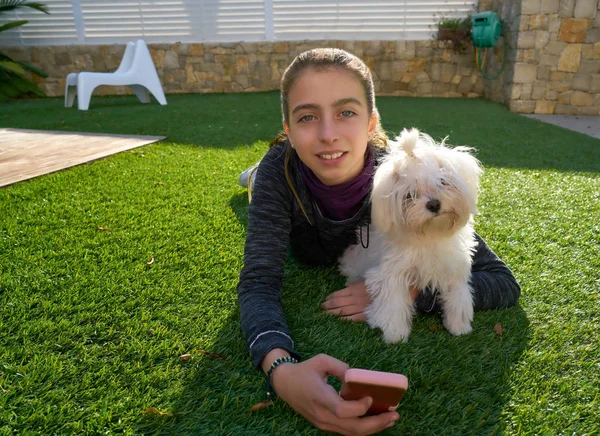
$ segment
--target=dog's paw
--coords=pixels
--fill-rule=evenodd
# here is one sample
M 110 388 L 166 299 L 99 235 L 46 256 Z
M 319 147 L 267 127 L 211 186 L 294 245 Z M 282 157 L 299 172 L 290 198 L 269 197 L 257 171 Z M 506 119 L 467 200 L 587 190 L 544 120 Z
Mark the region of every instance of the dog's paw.
M 452 334 L 456 336 L 464 335 L 472 332 L 472 328 L 470 322 L 460 319 L 453 319 L 449 317 L 444 317 L 443 323 L 446 329 Z
M 385 342 L 389 344 L 393 344 L 401 342 L 406 343 L 411 331 L 410 327 L 407 328 L 382 329 L 383 333 L 383 338 Z

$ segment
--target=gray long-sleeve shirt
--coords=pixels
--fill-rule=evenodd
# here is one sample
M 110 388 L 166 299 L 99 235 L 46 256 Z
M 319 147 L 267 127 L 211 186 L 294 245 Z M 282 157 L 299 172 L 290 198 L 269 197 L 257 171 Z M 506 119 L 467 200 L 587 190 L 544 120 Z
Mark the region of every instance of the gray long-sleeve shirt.
M 307 215 L 305 216 L 287 182 L 284 170 L 287 143 L 282 143 L 271 148 L 262 160 L 255 175 L 252 201 L 249 207 L 247 234 L 243 267 L 237 289 L 242 328 L 254 365 L 258 367 L 266 354 L 272 349 L 283 348 L 299 359 L 299 354 L 294 352 L 292 336 L 286 322 L 281 303 L 281 291 L 288 246 L 296 258 L 308 264 L 333 265 L 349 245 L 358 243 L 356 229 L 370 222 L 370 203 L 367 197 L 355 217 L 342 221 L 332 221 L 321 214 L 298 170 L 299 159 L 292 149 L 290 153 L 288 173 Z M 476 309 L 490 309 L 513 306 L 519 298 L 520 288 L 511 271 L 477 235 L 478 246 L 473 256 L 471 281 Z M 417 310 L 428 312 L 439 310 L 434 293 L 422 292 L 415 302 Z M 376 148 L 376 162 L 386 153 Z

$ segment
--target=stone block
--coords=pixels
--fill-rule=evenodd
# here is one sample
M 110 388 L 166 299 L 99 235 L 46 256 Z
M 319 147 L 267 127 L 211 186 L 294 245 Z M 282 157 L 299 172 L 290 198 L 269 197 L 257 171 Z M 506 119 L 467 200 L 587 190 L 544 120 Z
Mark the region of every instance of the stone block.
M 556 101 L 558 98 L 558 92 L 553 90 L 548 90 L 545 95 L 545 99 L 551 101 Z
M 548 15 L 544 14 L 539 14 L 530 16 L 529 29 L 532 30 L 548 30 L 549 19 Z
M 175 52 L 171 51 L 167 51 L 166 53 L 165 51 L 164 62 L 164 68 L 171 69 L 175 69 L 173 70 L 179 69 L 180 65 L 179 59 L 179 55 Z
M 591 28 L 593 29 L 588 29 L 586 33 L 586 37 L 585 42 L 588 43 L 592 44 L 597 42 L 600 41 L 600 28 Z
M 521 87 L 520 99 L 526 100 L 530 100 L 531 98 L 532 91 L 533 85 L 530 83 L 526 84 L 523 84 Z
M 404 83 L 409 83 L 414 80 L 416 81 L 416 77 L 415 73 L 404 73 L 401 78 L 400 81 Z
M 581 56 L 582 60 L 590 60 L 594 59 L 594 46 L 591 44 L 583 44 L 582 47 L 582 51 Z
M 415 75 L 418 83 L 423 83 L 431 82 L 430 76 L 425 72 L 417 72 Z
M 421 72 L 425 71 L 425 66 L 426 68 L 427 63 L 426 59 L 422 58 L 414 58 L 408 61 L 408 71 L 411 72 Z
M 562 19 L 555 14 L 554 14 L 549 18 L 548 31 L 553 34 L 559 32 L 562 23 Z
M 571 99 L 574 91 L 565 91 L 560 93 L 559 94 L 557 103 L 566 105 L 570 104 Z
M 470 79 L 466 77 L 463 77 L 458 85 L 457 90 L 459 92 L 466 95 L 467 94 L 473 89 L 473 85 Z
M 441 78 L 442 82 L 446 83 L 450 83 L 452 79 L 456 73 L 456 65 L 450 64 L 446 64 L 446 63 L 441 65 Z
M 520 49 L 528 49 L 535 48 L 536 44 L 536 32 L 531 30 L 525 31 L 520 32 L 518 37 L 517 46 Z
M 540 14 L 539 13 L 541 9 L 541 0 L 522 0 L 521 8 L 521 12 L 523 15 L 538 14 Z
M 512 112 L 519 113 L 533 113 L 536 106 L 536 102 L 532 100 L 511 100 L 509 103 L 509 108 Z
M 575 90 L 586 91 L 590 89 L 592 78 L 592 74 L 585 74 L 579 73 L 574 75 L 571 85 L 571 89 Z
M 559 8 L 559 0 L 542 0 L 541 3 L 540 12 L 546 14 L 554 14 L 558 12 Z
M 541 30 L 540 31 L 536 31 L 535 40 L 535 48 L 538 49 L 542 49 L 546 47 L 550 40 L 550 32 Z
M 600 59 L 600 41 L 599 41 L 593 45 L 592 48 L 592 59 Z
M 577 115 L 578 111 L 578 108 L 574 106 L 569 105 L 557 104 L 554 112 L 555 114 L 564 115 Z
M 531 96 L 530 98 L 534 100 L 540 100 L 544 98 L 547 90 L 547 84 L 544 82 L 536 82 L 533 86 Z
M 203 56 L 205 52 L 204 51 L 204 46 L 201 44 L 190 44 L 188 50 L 188 55 L 191 56 Z
M 585 42 L 586 36 L 586 31 L 590 24 L 589 20 L 585 19 L 579 19 L 565 18 L 562 22 L 559 34 L 559 40 L 571 43 L 581 43 Z
M 593 74 L 591 79 L 590 88 L 590 92 L 596 93 L 600 93 L 600 73 L 596 74 Z
M 539 66 L 537 70 L 537 79 L 539 80 L 543 80 L 548 81 L 550 77 L 551 67 L 547 66 Z
M 540 66 L 544 66 L 555 67 L 558 65 L 560 57 L 558 56 L 547 54 L 545 54 L 540 57 L 539 64 Z
M 536 80 L 537 72 L 537 66 L 532 64 L 518 63 L 514 67 L 515 71 L 514 72 L 514 76 L 513 81 L 516 83 L 532 83 Z
M 583 107 L 578 107 L 578 115 L 596 116 L 600 116 L 600 105 L 595 106 Z
M 594 18 L 597 12 L 596 2 L 592 0 L 577 0 L 575 5 L 574 12 L 574 18 Z
M 563 51 L 560 57 L 558 64 L 558 70 L 562 71 L 571 72 L 578 72 L 581 62 L 581 44 L 569 44 Z
M 571 99 L 571 105 L 578 106 L 591 106 L 593 103 L 593 95 L 587 92 L 579 91 L 574 91 L 572 96 Z
M 558 12 L 560 17 L 569 17 L 569 18 L 574 16 L 575 0 L 561 0 L 559 6 L 559 10 Z
M 541 100 L 537 100 L 534 112 L 537 114 L 553 114 L 556 104 L 557 103 L 553 101 Z
M 417 94 L 420 96 L 424 96 L 429 95 L 432 93 L 432 83 L 430 82 L 423 82 L 418 84 L 417 90 Z
M 521 96 L 521 85 L 515 84 L 512 86 L 510 98 L 512 100 L 518 100 Z
M 445 93 L 450 91 L 450 84 L 448 83 L 437 82 L 433 82 L 432 87 L 432 93 L 435 95 L 441 96 Z
M 578 72 L 582 73 L 586 73 L 595 74 L 599 72 L 600 72 L 600 60 L 582 60 Z

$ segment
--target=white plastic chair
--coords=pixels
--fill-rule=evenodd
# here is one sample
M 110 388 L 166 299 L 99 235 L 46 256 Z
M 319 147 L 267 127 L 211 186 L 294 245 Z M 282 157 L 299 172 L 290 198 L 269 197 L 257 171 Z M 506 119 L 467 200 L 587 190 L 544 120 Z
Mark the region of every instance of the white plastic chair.
M 77 95 L 79 110 L 88 110 L 92 94 L 95 88 L 100 85 L 121 86 L 129 86 L 135 93 L 139 100 L 143 103 L 150 103 L 150 92 L 162 106 L 167 103 L 157 72 L 146 44 L 142 39 L 136 42 L 128 42 L 122 60 L 117 70 L 112 73 L 104 73 L 84 72 L 67 74 L 65 88 L 65 107 L 72 107 L 76 93 Z

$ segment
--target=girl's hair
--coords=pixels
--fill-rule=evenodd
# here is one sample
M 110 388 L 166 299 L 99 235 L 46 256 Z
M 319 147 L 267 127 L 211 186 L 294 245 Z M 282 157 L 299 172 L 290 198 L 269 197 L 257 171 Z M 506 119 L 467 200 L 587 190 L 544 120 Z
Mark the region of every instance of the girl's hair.
M 337 48 L 317 48 L 299 54 L 286 69 L 282 77 L 280 85 L 282 118 L 285 124 L 289 125 L 289 104 L 288 99 L 291 88 L 302 73 L 309 68 L 319 71 L 331 69 L 338 69 L 348 71 L 360 82 L 365 92 L 369 118 L 374 115 L 378 118 L 375 130 L 369 141 L 369 145 L 383 148 L 387 147 L 387 135 L 381 126 L 378 112 L 375 103 L 375 96 L 373 80 L 370 70 L 364 62 L 353 54 Z M 292 149 L 288 140 L 285 159 L 285 177 L 308 222 L 312 224 L 293 185 L 288 169 Z M 286 141 L 288 136 L 283 131 L 271 141 L 270 147 Z

